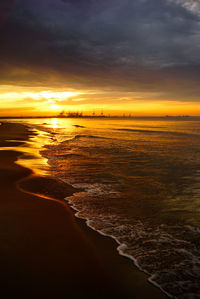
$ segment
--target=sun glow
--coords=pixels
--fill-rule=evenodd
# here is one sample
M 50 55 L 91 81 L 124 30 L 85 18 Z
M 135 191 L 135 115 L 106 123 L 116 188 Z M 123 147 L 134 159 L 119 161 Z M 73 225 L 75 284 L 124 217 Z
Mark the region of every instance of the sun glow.
M 49 88 L 43 89 L 43 87 L 26 87 L 22 86 L 0 85 L 0 116 L 55 116 L 64 111 L 65 113 L 72 112 L 79 112 L 84 114 L 82 115 L 91 115 L 94 113 L 99 116 L 103 111 L 105 115 L 127 115 L 131 114 L 135 116 L 163 116 L 167 114 L 170 115 L 200 115 L 200 104 L 196 102 L 183 102 L 176 100 L 159 100 L 157 93 L 136 92 L 138 93 L 122 93 L 98 90 L 76 90 L 61 88 Z
M 53 89 L 49 88 L 45 90 L 38 87 L 10 86 L 12 85 L 0 85 L 0 114 L 7 116 L 15 116 L 27 115 L 25 116 L 34 115 L 49 115 L 56 114 L 60 111 L 67 109 L 65 106 L 78 96 L 84 94 L 84 92 L 80 90 L 67 90 L 63 88 Z M 14 105 L 16 107 L 13 109 Z
M 50 109 L 54 110 L 58 110 L 59 109 L 59 105 L 55 104 L 53 104 L 49 106 L 50 108 Z
M 58 92 L 47 91 L 43 91 L 39 93 L 38 92 L 38 97 L 48 99 L 48 100 L 57 99 L 58 101 L 61 100 L 71 97 L 81 94 L 78 92 L 64 92 L 66 91 Z

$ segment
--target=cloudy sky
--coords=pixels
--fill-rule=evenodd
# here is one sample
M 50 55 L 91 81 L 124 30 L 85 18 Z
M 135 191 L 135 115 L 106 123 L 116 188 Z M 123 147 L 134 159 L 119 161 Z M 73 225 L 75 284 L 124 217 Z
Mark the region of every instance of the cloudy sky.
M 131 112 L 136 115 L 144 115 L 187 114 L 200 115 L 200 82 L 200 0 L 69 0 L 0 0 L 0 115 L 36 115 L 51 114 L 62 110 L 90 112 L 103 110 L 107 113 L 116 114 Z

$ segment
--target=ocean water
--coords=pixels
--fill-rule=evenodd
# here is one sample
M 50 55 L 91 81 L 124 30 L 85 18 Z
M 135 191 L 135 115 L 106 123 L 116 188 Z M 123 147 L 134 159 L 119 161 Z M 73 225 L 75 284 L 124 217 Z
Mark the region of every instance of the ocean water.
M 76 216 L 85 219 L 90 227 L 102 234 L 112 237 L 117 241 L 119 253 L 132 259 L 137 267 L 148 274 L 149 281 L 157 286 L 170 297 L 185 299 L 200 298 L 200 155 L 200 119 L 196 118 L 130 119 L 103 119 L 50 119 L 26 120 L 26 122 L 38 131 L 43 132 L 40 153 L 47 161 L 46 172 L 78 188 L 83 188 L 83 191 L 65 199 L 76 212 Z

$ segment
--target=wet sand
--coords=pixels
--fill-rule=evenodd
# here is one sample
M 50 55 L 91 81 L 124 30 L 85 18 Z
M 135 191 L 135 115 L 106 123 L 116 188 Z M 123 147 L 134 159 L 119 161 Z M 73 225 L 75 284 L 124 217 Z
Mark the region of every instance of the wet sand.
M 147 282 L 147 276 L 136 268 L 130 260 L 119 255 L 116 249 L 116 241 L 100 235 L 86 226 L 85 221 L 75 217 L 74 213 L 62 198 L 73 194 L 74 188 L 49 177 L 39 177 L 34 175 L 32 170 L 15 164 L 15 162 L 22 153 L 17 148 L 21 141 L 25 142 L 33 133 L 24 126 L 19 124 L 3 124 L 0 128 L 0 147 L 16 146 L 16 150 L 0 150 L 0 175 L 1 193 L 0 202 L 1 206 L 0 213 L 0 232 L 1 236 L 0 257 L 1 270 L 0 275 L 1 286 L 0 291 L 4 299 L 11 295 L 30 298 L 122 298 L 162 299 L 167 297 L 161 291 Z

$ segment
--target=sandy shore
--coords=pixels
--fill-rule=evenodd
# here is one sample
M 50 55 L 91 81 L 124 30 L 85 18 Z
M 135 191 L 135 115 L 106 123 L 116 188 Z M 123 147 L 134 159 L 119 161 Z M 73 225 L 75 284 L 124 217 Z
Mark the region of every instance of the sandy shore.
M 1 286 L 0 291 L 4 298 L 10 295 L 18 295 L 22 298 L 80 298 L 129 298 L 156 299 L 166 298 L 159 290 L 147 282 L 147 276 L 138 270 L 129 259 L 119 256 L 116 250 L 116 243 L 111 239 L 100 235 L 86 226 L 84 221 L 77 218 L 62 197 L 73 194 L 74 189 L 51 178 L 34 176 L 30 169 L 19 166 L 15 162 L 21 153 L 17 150 L 17 146 L 26 141 L 32 133 L 25 127 L 19 124 L 3 124 L 0 128 L 0 147 L 16 146 L 16 150 L 0 150 L 0 175 L 1 189 L 0 230 L 1 238 L 0 255 L 1 267 L 0 276 Z

